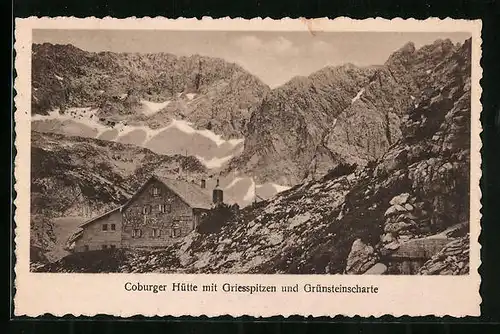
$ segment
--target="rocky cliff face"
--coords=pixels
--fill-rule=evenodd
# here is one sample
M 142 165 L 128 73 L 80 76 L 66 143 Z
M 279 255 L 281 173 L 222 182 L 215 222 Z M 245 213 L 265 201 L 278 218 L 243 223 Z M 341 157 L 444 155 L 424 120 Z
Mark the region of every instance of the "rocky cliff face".
M 168 123 L 170 115 L 193 122 L 198 128 L 209 128 L 229 138 L 241 136 L 246 123 L 250 117 L 251 107 L 260 101 L 269 88 L 260 81 L 237 65 L 219 59 L 200 56 L 180 57 L 165 53 L 151 54 L 134 54 L 105 52 L 95 53 L 87 52 L 70 45 L 54 45 L 46 43 L 40 45 L 34 44 L 32 48 L 32 114 L 45 114 L 57 108 L 63 113 L 70 107 L 90 107 L 98 109 L 97 118 L 104 124 L 115 124 L 123 121 L 144 123 L 154 128 Z
M 383 66 L 361 68 L 351 65 L 323 69 L 305 78 L 297 78 L 270 92 L 252 115 L 246 133 L 245 148 L 241 157 L 234 161 L 231 168 L 243 170 L 254 174 L 261 180 L 273 180 L 280 183 L 292 185 L 304 180 L 320 177 L 330 169 L 341 163 L 364 165 L 368 162 L 380 158 L 392 144 L 400 139 L 402 118 L 412 106 L 418 104 L 417 98 L 423 91 L 432 89 L 429 83 L 442 80 L 435 74 L 446 59 L 455 55 L 458 49 L 448 40 L 439 40 L 416 51 L 414 44 L 409 43 L 393 54 Z

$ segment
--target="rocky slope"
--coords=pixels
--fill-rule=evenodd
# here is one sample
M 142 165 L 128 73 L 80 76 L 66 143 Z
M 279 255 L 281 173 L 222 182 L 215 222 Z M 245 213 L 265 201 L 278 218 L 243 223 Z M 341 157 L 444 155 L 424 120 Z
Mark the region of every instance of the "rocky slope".
M 240 138 L 246 122 L 250 116 L 251 107 L 260 101 L 269 88 L 260 81 L 237 65 L 220 59 L 200 56 L 180 57 L 167 53 L 142 54 L 103 52 L 95 53 L 87 52 L 70 45 L 54 45 L 46 43 L 32 45 L 32 114 L 45 114 L 57 108 L 63 113 L 70 107 L 91 107 L 97 109 L 96 117 L 104 124 L 111 125 L 126 121 L 146 124 L 152 128 L 156 128 L 169 122 L 167 115 L 193 122 L 197 128 L 212 129 L 218 133 L 230 138 Z
M 441 79 L 435 73 L 446 59 L 455 56 L 457 48 L 448 40 L 439 40 L 416 51 L 414 44 L 409 43 L 391 55 L 384 65 L 361 68 L 351 65 L 323 69 L 307 77 L 294 79 L 283 86 L 273 90 L 266 96 L 261 105 L 252 115 L 245 134 L 245 147 L 241 156 L 232 162 L 230 169 L 241 170 L 256 175 L 259 180 L 272 180 L 281 184 L 294 185 L 305 179 L 313 179 L 322 176 L 331 168 L 340 163 L 355 163 L 361 165 L 381 157 L 391 145 L 400 139 L 402 117 L 406 114 L 410 107 L 419 104 L 418 97 L 425 90 L 430 90 L 428 83 Z

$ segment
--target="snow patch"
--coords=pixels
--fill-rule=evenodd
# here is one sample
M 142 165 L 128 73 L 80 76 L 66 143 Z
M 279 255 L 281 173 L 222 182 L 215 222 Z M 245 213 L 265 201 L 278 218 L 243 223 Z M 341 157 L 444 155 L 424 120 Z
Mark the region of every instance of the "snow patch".
M 411 100 L 414 101 L 415 99 L 415 97 L 411 95 L 410 96 Z
M 165 130 L 165 128 L 151 129 L 150 127 L 142 125 L 140 126 L 126 125 L 122 123 L 117 124 L 115 128 L 118 132 L 118 134 L 117 139 L 137 130 L 142 131 L 146 134 L 145 138 L 141 145 L 145 146 L 150 140 L 161 132 Z
M 365 91 L 365 90 L 363 87 L 357 94 L 353 99 L 352 97 L 351 104 L 352 104 L 356 101 L 360 99 L 360 98 Z
M 288 186 L 283 186 L 278 184 L 272 183 L 272 185 L 277 192 L 278 193 L 283 192 L 281 191 L 285 191 L 291 188 Z
M 233 157 L 233 155 L 229 155 L 222 158 L 219 158 L 215 157 L 210 159 L 206 159 L 200 156 L 196 155 L 196 158 L 204 165 L 208 168 L 210 169 L 217 168 L 221 167 Z
M 193 135 L 198 134 L 214 142 L 218 147 L 224 144 L 229 144 L 232 149 L 244 141 L 244 139 L 235 139 L 225 140 L 220 136 L 209 130 L 198 130 L 192 127 L 191 123 L 186 121 L 173 119 L 167 126 L 156 129 L 152 129 L 146 125 L 129 125 L 121 123 L 116 124 L 113 128 L 100 123 L 96 112 L 99 110 L 86 107 L 80 108 L 68 108 L 64 114 L 60 114 L 58 109 L 50 111 L 48 115 L 32 115 L 32 121 L 36 121 L 57 120 L 61 121 L 70 120 L 87 126 L 96 130 L 99 135 L 108 130 L 115 129 L 118 131 L 118 138 L 136 130 L 140 130 L 146 132 L 146 137 L 142 145 L 144 145 L 155 136 L 161 132 L 170 128 L 175 128 L 187 134 Z M 199 157 L 200 160 L 209 168 L 214 168 L 219 167 L 231 159 L 234 155 L 230 155 L 220 158 L 213 158 L 209 160 Z M 151 103 L 156 110 L 165 106 L 171 101 L 156 103 L 145 101 L 147 103 Z
M 430 74 L 431 72 L 430 68 L 429 70 L 426 70 L 426 74 Z
M 232 147 L 234 147 L 244 142 L 244 139 L 242 138 L 240 139 L 231 139 L 227 141 Z
M 63 81 L 64 80 L 63 77 L 59 76 L 55 74 L 54 73 L 55 78 L 60 81 Z
M 96 113 L 98 109 L 93 109 L 90 107 L 82 107 L 78 108 L 74 107 L 75 108 L 68 108 L 63 115 L 60 113 L 59 108 L 49 112 L 48 115 L 32 115 L 32 121 L 45 121 L 50 120 L 69 121 L 73 121 L 91 128 L 97 131 L 97 136 L 110 129 L 108 127 L 98 122 Z
M 198 134 L 207 138 L 211 140 L 218 146 L 228 143 L 233 147 L 237 145 L 243 141 L 243 139 L 239 139 L 223 140 L 222 136 L 218 135 L 211 131 L 206 129 L 202 130 L 198 130 L 192 127 L 191 123 L 184 120 L 180 120 L 172 119 L 171 123 L 166 127 L 168 128 L 172 127 L 176 128 L 181 131 L 188 134 Z
M 228 189 L 234 186 L 235 184 L 241 180 L 243 180 L 243 178 L 239 177 L 237 177 L 233 179 L 225 188 L 226 189 Z
M 244 201 L 251 201 L 255 196 L 255 183 L 253 179 L 251 179 L 251 184 L 248 189 L 247 192 L 243 198 Z
M 197 94 L 192 93 L 188 93 L 187 95 L 186 93 L 186 96 L 189 100 L 193 100 L 196 95 Z
M 140 102 L 146 107 L 143 109 L 143 113 L 148 116 L 156 113 L 167 106 L 172 101 L 168 100 L 163 102 L 158 103 L 145 100 L 141 100 Z

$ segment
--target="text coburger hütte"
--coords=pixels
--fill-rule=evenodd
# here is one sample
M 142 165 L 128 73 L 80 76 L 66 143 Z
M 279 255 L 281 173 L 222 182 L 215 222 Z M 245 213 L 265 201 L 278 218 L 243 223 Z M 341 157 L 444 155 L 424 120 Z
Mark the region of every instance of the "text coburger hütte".
M 225 283 L 218 287 L 217 284 L 199 285 L 192 283 L 151 284 L 135 283 L 127 282 L 124 286 L 124 290 L 132 292 L 150 292 L 154 293 L 171 291 L 174 292 L 219 292 L 219 291 L 231 293 L 269 293 L 280 292 L 283 290 L 273 285 L 254 284 L 252 285 L 244 285 Z M 344 285 L 340 284 L 334 285 L 312 284 L 307 283 L 302 285 L 302 292 L 311 293 L 378 293 L 378 287 L 371 285 Z

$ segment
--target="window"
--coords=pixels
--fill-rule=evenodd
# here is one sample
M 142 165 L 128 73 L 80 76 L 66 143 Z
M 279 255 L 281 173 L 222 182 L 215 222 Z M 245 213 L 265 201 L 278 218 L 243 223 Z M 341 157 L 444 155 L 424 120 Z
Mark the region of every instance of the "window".
M 160 237 L 160 229 L 156 228 L 153 228 L 152 231 L 152 237 Z
M 142 230 L 140 229 L 134 229 L 132 232 L 132 237 L 135 238 L 140 238 L 142 235 Z
M 103 245 L 100 247 L 104 250 L 107 249 L 107 245 Z
M 147 214 L 151 212 L 151 206 L 149 205 L 147 205 L 143 207 L 143 214 Z
M 153 187 L 152 190 L 152 194 L 155 198 L 156 197 L 160 195 L 160 189 L 157 187 Z
M 172 227 L 172 237 L 177 237 L 181 236 L 181 229 L 179 225 L 178 224 L 174 224 Z
M 112 231 L 115 231 L 116 229 L 116 225 L 115 224 L 111 224 L 111 226 L 110 226 Z
M 163 213 L 170 212 L 171 212 L 171 208 L 170 204 L 159 204 L 158 206 L 159 212 Z
M 103 224 L 102 226 L 102 230 L 105 231 L 109 230 L 108 229 L 108 225 L 107 224 Z
M 89 245 L 84 245 L 84 251 L 89 251 Z
M 115 249 L 117 247 L 114 245 L 110 245 L 111 250 L 112 249 Z

